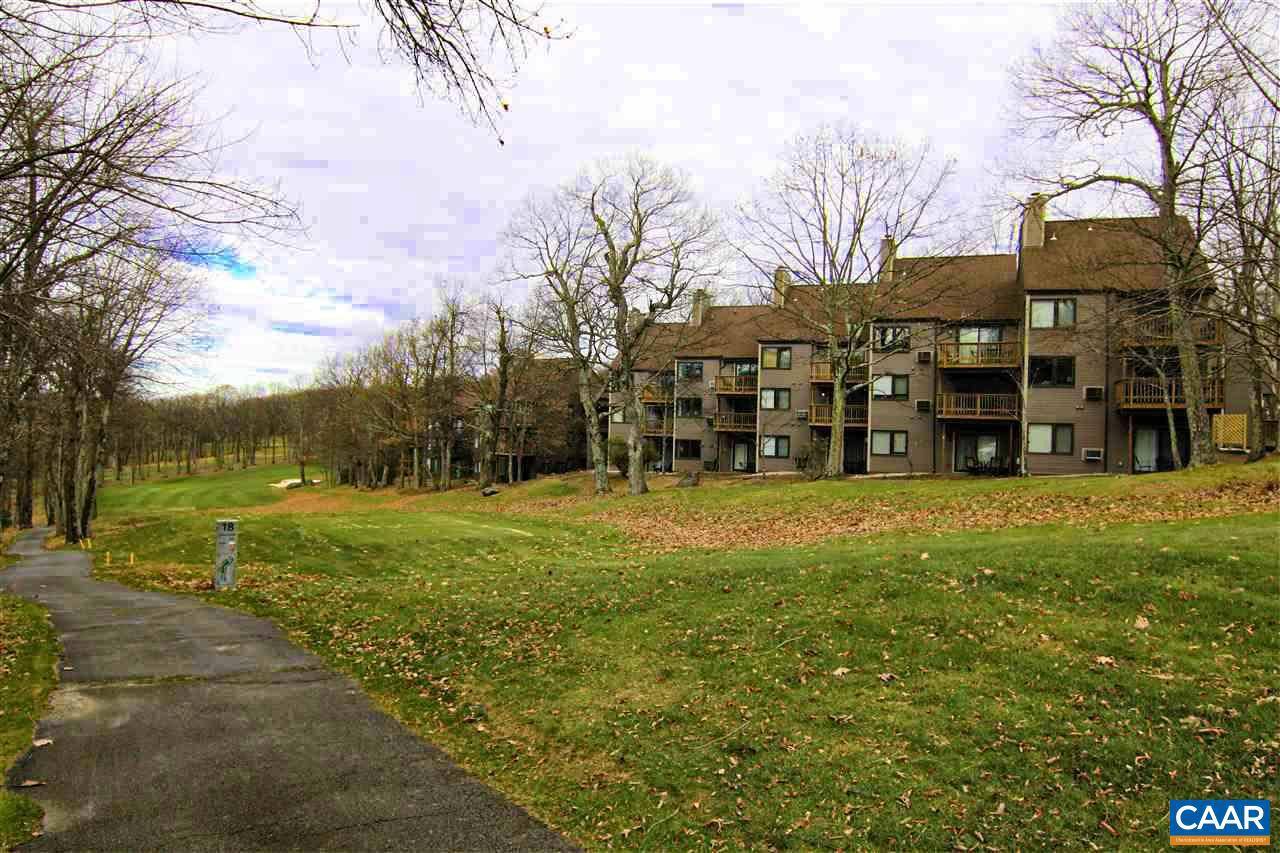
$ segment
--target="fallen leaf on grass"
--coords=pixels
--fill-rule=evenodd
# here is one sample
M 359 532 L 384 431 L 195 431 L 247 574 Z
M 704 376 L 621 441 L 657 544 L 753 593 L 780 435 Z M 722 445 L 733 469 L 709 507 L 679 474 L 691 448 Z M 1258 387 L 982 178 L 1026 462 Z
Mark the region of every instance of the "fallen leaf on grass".
M 897 680 L 897 676 L 891 672 L 884 672 L 886 673 L 881 673 L 878 677 L 881 682 L 886 684 L 891 682 Z
M 28 779 L 18 783 L 17 787 L 24 788 L 43 786 L 47 784 L 42 781 L 32 780 Z
M 921 561 L 922 560 L 926 560 L 930 559 L 930 554 L 926 552 L 922 552 L 920 556 Z
M 1139 630 L 1146 630 L 1150 625 L 1149 621 L 1146 617 L 1139 615 L 1135 618 L 1134 627 Z
M 53 740 L 50 738 L 41 738 L 33 741 L 33 747 L 43 747 L 52 744 Z
M 1115 659 L 1110 656 L 1101 655 L 1094 658 L 1094 663 L 1103 666 L 1115 668 L 1117 665 Z

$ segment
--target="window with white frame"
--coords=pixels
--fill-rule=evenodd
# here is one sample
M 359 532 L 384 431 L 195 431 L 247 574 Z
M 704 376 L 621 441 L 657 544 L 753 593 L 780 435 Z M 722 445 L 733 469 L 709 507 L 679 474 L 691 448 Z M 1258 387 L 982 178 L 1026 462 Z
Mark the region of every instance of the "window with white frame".
M 875 328 L 875 349 L 883 351 L 902 350 L 909 349 L 910 333 L 910 328 L 906 326 L 880 326 Z
M 791 406 L 791 390 L 787 388 L 765 388 L 760 390 L 760 408 L 764 410 L 789 410 Z
M 888 430 L 873 430 L 871 434 L 871 451 L 872 455 L 891 456 L 906 456 L 908 431 Z
M 1031 300 L 1031 327 L 1037 329 L 1060 328 L 1073 327 L 1076 323 L 1076 300 L 1072 298 L 1044 298 Z
M 761 367 L 767 369 L 790 369 L 792 352 L 790 347 L 765 346 L 761 350 Z
M 1073 451 L 1073 424 L 1028 424 L 1028 453 L 1039 454 L 1070 455 Z
M 909 396 L 909 375 L 899 375 L 887 374 L 878 377 L 874 380 L 872 393 L 875 399 L 888 400 L 906 400 Z
M 763 456 L 769 458 L 788 458 L 790 454 L 790 437 L 785 435 L 767 435 L 762 437 L 761 451 Z

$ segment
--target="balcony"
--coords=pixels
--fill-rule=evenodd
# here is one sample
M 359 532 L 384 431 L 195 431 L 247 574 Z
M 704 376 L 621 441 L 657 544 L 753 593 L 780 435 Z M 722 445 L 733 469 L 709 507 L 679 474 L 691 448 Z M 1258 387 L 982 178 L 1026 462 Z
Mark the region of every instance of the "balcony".
M 648 418 L 644 421 L 642 432 L 645 435 L 653 435 L 658 436 L 671 434 L 673 427 L 673 420 L 669 417 L 661 419 L 653 418 Z
M 833 406 L 829 404 L 812 404 L 809 408 L 808 420 L 811 426 L 831 426 L 833 417 Z M 847 404 L 844 408 L 844 422 L 846 426 L 864 426 L 867 421 L 867 406 L 863 404 Z
M 715 389 L 717 394 L 756 394 L 758 383 L 756 375 L 722 375 L 715 378 Z
M 670 403 L 673 399 L 673 388 L 669 385 L 646 385 L 642 387 L 640 395 L 642 401 L 648 403 Z
M 714 416 L 714 429 L 718 431 L 755 431 L 757 420 L 757 412 L 716 412 Z
M 1175 325 L 1166 314 L 1122 323 L 1119 335 L 1121 346 L 1130 347 L 1155 346 L 1175 346 Z M 1222 321 L 1214 318 L 1192 317 L 1185 321 L 1191 330 L 1193 340 L 1197 345 L 1212 346 L 1221 346 L 1225 338 L 1225 328 Z
M 1171 407 L 1183 409 L 1187 406 L 1182 379 L 1172 379 L 1162 382 L 1157 379 L 1131 378 L 1118 381 L 1115 387 L 1115 399 L 1118 407 L 1124 409 L 1165 409 L 1167 397 Z M 1222 380 L 1209 380 L 1204 383 L 1205 404 L 1211 408 L 1220 408 L 1225 405 Z
M 938 347 L 938 362 L 940 368 L 1016 368 L 1022 364 L 1021 340 L 993 342 L 939 342 Z
M 969 393 L 945 393 L 938 395 L 936 410 L 938 417 L 990 420 L 1002 420 L 1019 419 L 1019 396 L 1015 394 Z
M 810 363 L 810 383 L 833 383 L 835 378 L 831 362 L 823 360 L 815 360 Z M 868 380 L 868 366 L 864 363 L 851 365 L 846 379 L 846 383 L 862 383 Z

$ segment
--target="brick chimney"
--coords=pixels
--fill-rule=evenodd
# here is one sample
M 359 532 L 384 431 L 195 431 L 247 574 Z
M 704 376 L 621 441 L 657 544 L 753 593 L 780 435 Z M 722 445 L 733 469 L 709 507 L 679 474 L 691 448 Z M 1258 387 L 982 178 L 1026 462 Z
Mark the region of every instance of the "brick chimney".
M 1040 193 L 1033 193 L 1025 206 L 1020 239 L 1020 248 L 1040 248 L 1044 246 L 1045 238 L 1045 226 L 1046 210 L 1048 199 Z
M 695 327 L 700 327 L 706 319 L 706 313 L 710 307 L 711 301 L 711 296 L 708 290 L 702 289 L 693 291 L 690 324 Z
M 773 286 L 773 304 L 778 307 L 784 307 L 791 287 L 791 273 L 787 268 L 780 266 L 774 271 Z
M 877 259 L 878 265 L 878 281 L 891 281 L 893 277 L 897 246 L 896 241 L 892 235 L 885 235 L 880 242 L 879 254 Z

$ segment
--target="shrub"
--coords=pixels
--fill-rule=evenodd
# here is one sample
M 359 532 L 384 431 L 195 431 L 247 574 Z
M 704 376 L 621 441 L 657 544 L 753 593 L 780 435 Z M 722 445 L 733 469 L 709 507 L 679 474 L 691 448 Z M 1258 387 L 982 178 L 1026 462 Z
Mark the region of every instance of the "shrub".
M 629 470 L 628 446 L 626 439 L 620 436 L 614 436 L 609 439 L 608 450 L 608 457 L 611 464 L 618 469 L 622 476 L 627 477 Z M 646 442 L 643 449 L 643 462 L 646 467 L 659 459 L 658 451 L 650 444 Z

